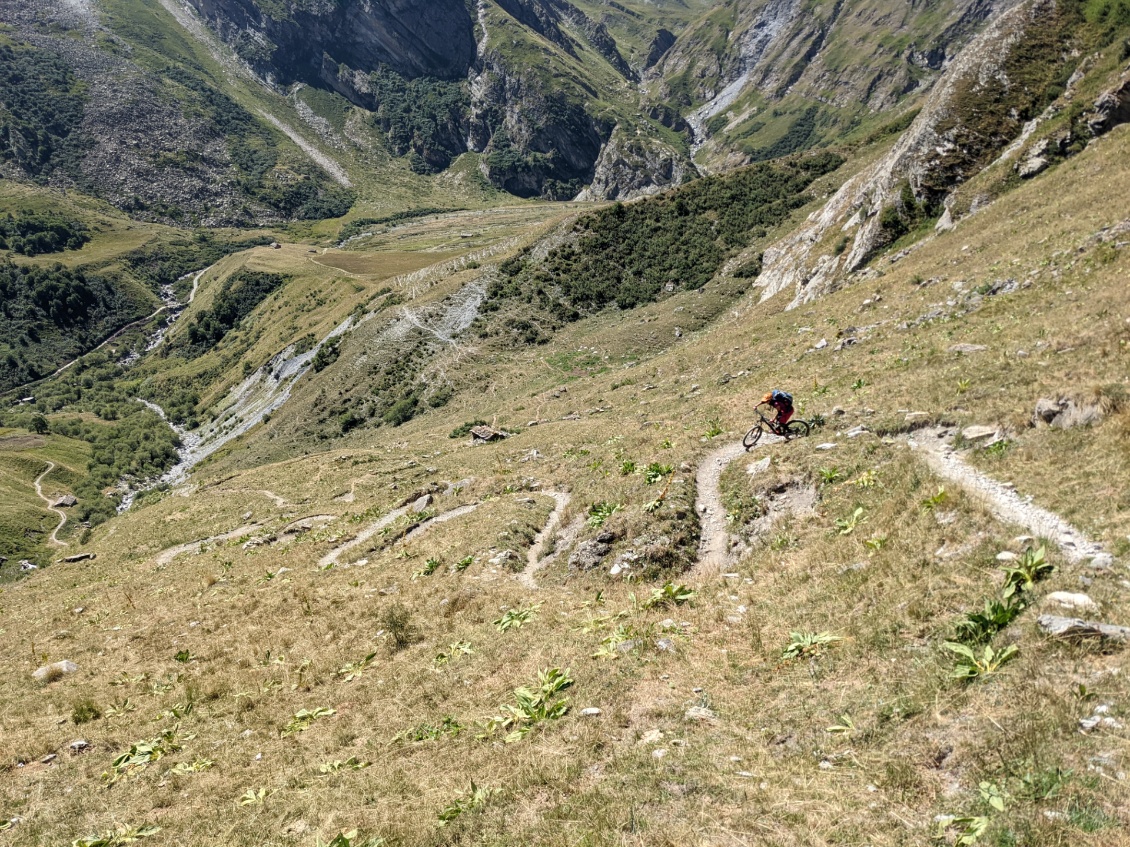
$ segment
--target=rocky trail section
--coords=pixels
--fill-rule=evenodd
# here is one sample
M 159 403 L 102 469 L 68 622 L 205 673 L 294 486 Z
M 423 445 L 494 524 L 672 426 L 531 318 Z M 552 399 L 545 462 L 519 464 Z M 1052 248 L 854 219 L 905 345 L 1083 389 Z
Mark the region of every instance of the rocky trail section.
M 922 429 L 908 439 L 908 444 L 936 474 L 959 485 L 973 497 L 987 507 L 998 520 L 1023 526 L 1036 537 L 1046 538 L 1056 544 L 1072 563 L 1084 563 L 1104 554 L 1102 547 L 1056 514 L 1028 502 L 1013 490 L 970 467 L 951 446 L 952 431 L 944 429 Z
M 408 512 L 409 506 L 406 505 L 393 510 L 361 531 L 354 537 L 348 541 L 334 548 L 318 561 L 318 567 L 322 569 L 334 566 L 338 563 L 342 555 L 364 543 L 402 516 Z
M 562 517 L 571 500 L 570 494 L 562 491 L 547 491 L 536 492 L 554 499 L 555 505 L 542 530 L 536 535 L 527 555 L 527 567 L 516 576 L 521 584 L 532 591 L 537 589 L 535 574 L 552 561 L 557 553 L 543 557 L 543 553 L 548 542 L 559 525 Z M 568 536 L 568 529 L 562 536 Z M 563 539 L 559 539 L 558 546 L 560 546 Z
M 984 506 L 999 520 L 1021 526 L 1037 537 L 1045 538 L 1057 545 L 1072 563 L 1086 563 L 1109 556 L 1100 545 L 1059 516 L 1027 501 L 1010 488 L 970 467 L 951 446 L 952 431 L 945 429 L 921 429 L 907 440 L 908 444 L 937 475 L 959 485 Z M 726 523 L 726 510 L 723 504 L 720 486 L 721 477 L 728 465 L 746 453 L 740 441 L 715 449 L 703 459 L 697 468 L 695 508 L 701 523 L 698 559 L 691 574 L 699 579 L 719 573 L 732 562 L 732 538 Z M 763 440 L 761 444 L 773 444 L 781 439 Z
M 47 468 L 34 480 L 34 486 L 37 494 L 47 505 L 48 510 L 58 515 L 60 519 L 57 525 L 50 534 L 49 539 L 50 543 L 60 547 L 70 546 L 65 542 L 61 541 L 57 538 L 57 534 L 63 527 L 66 523 L 67 519 L 65 512 L 55 506 L 52 498 L 47 497 L 43 492 L 42 487 L 42 482 L 45 477 L 54 470 L 56 466 L 54 462 L 48 461 Z
M 721 476 L 730 463 L 747 453 L 741 441 L 722 446 L 708 454 L 699 465 L 696 475 L 696 492 L 695 509 L 700 518 L 700 538 L 697 561 L 692 571 L 693 576 L 701 578 L 720 572 L 730 563 L 731 537 L 726 524 L 726 510 L 722 502 L 720 486 Z M 774 436 L 764 435 L 759 445 L 769 445 L 784 440 Z
M 425 520 L 404 535 L 402 541 L 406 542 L 417 539 L 434 525 L 445 523 L 475 511 L 481 503 L 474 503 L 457 507 Z
M 546 544 L 559 525 L 561 518 L 571 499 L 569 493 L 558 491 L 538 491 L 532 493 L 553 498 L 555 506 L 542 529 L 536 536 L 527 556 L 527 568 L 518 575 L 519 582 L 534 591 L 537 587 L 533 577 L 534 573 L 553 559 L 555 553 L 543 558 L 542 554 Z M 318 567 L 324 569 L 337 565 L 345 554 L 363 544 L 400 518 L 413 511 L 419 513 L 425 506 L 418 500 L 392 510 L 366 527 L 355 536 L 335 547 L 319 560 Z M 406 533 L 400 541 L 404 543 L 415 540 L 436 525 L 445 523 L 472 513 L 482 504 L 477 502 L 459 506 L 426 518 Z

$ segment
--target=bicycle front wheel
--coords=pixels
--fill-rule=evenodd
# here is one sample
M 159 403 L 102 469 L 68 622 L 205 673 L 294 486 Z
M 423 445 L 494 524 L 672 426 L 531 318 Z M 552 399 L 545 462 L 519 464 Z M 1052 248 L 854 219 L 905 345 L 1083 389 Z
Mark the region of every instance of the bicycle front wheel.
M 802 437 L 807 436 L 810 431 L 810 426 L 808 422 L 800 420 L 795 420 L 788 423 L 785 428 L 785 438 Z
M 763 432 L 763 426 L 759 423 L 751 428 L 745 435 L 743 439 L 743 446 L 747 451 L 753 448 L 759 440 Z

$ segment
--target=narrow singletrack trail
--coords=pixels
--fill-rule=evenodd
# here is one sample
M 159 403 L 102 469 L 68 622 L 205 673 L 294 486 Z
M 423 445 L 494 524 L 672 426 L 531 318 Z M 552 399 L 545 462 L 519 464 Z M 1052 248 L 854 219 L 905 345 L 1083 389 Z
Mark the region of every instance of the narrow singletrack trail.
M 58 524 L 51 533 L 48 540 L 54 545 L 64 547 L 69 546 L 67 542 L 60 541 L 57 537 L 57 533 L 62 529 L 68 519 L 65 512 L 53 505 L 52 499 L 43 494 L 41 482 L 56 466 L 54 462 L 48 461 L 48 467 L 34 480 L 34 485 L 37 495 L 47 504 L 47 508 L 59 516 L 60 520 Z
M 278 508 L 283 508 L 289 505 L 288 501 L 283 497 L 268 489 L 247 489 L 242 488 L 238 489 L 217 489 L 222 493 L 257 494 L 273 501 Z
M 1021 526 L 1037 537 L 1044 537 L 1056 544 L 1071 562 L 1086 562 L 1104 549 L 1058 515 L 1026 501 L 1013 490 L 972 468 L 951 448 L 949 430 L 930 429 L 919 431 L 908 439 L 908 444 L 937 475 L 959 485 L 984 506 L 999 520 Z M 697 470 L 695 508 L 700 517 L 701 532 L 697 561 L 690 574 L 699 579 L 716 575 L 731 564 L 730 544 L 731 536 L 727 528 L 720 490 L 720 479 L 727 466 L 746 452 L 738 441 L 716 449 L 703 459 Z M 783 439 L 767 435 L 759 442 L 758 447 L 776 443 Z
M 971 467 L 951 447 L 951 430 L 933 428 L 916 431 L 907 440 L 908 444 L 937 475 L 962 487 L 968 494 L 987 508 L 999 521 L 1024 526 L 1033 536 L 1046 538 L 1056 544 L 1073 564 L 1087 561 L 1103 551 L 1102 546 L 1090 539 L 1081 531 L 1054 513 L 1028 502 L 1013 490 Z
M 691 572 L 692 576 L 699 578 L 712 576 L 722 571 L 730 562 L 730 545 L 731 537 L 726 524 L 726 511 L 721 499 L 720 484 L 721 476 L 730 463 L 748 452 L 739 440 L 710 452 L 699 465 L 696 475 L 696 493 L 695 508 L 700 518 L 700 538 L 697 561 Z M 784 440 L 766 433 L 757 446 L 769 445 Z
M 163 567 L 182 554 L 199 552 L 202 547 L 207 544 L 234 539 L 250 533 L 258 528 L 259 524 L 249 524 L 237 528 L 226 533 L 175 546 L 167 549 L 158 554 L 156 558 L 157 567 Z
M 536 535 L 527 555 L 527 567 L 517 575 L 518 580 L 522 585 L 531 590 L 536 590 L 537 586 L 535 578 L 536 573 L 552 559 L 552 555 L 543 558 L 542 554 L 549 540 L 559 525 L 565 510 L 571 501 L 570 493 L 559 491 L 539 491 L 535 494 L 554 498 L 555 503 L 554 507 L 541 531 Z
M 476 503 L 457 507 L 423 521 L 411 530 L 401 539 L 401 543 L 405 543 L 419 537 L 435 524 L 444 523 L 470 513 L 477 509 L 480 504 Z
M 352 549 L 364 543 L 408 511 L 408 505 L 393 510 L 363 530 L 351 540 L 333 549 L 319 560 L 318 565 L 320 569 L 337 564 L 342 555 Z

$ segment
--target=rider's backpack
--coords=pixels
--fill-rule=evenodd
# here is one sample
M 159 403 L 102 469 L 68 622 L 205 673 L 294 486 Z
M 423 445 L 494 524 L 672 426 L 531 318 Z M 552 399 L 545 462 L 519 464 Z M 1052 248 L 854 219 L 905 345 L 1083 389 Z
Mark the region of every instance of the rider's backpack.
M 773 401 L 782 401 L 789 406 L 793 406 L 793 399 L 792 395 L 786 392 L 778 390 L 773 390 Z

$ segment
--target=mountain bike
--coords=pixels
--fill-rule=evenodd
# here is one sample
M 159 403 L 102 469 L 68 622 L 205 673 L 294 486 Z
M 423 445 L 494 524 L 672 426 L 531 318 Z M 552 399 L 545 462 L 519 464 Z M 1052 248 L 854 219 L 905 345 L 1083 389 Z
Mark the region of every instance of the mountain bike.
M 764 432 L 768 431 L 787 440 L 796 437 L 808 436 L 811 424 L 803 420 L 791 420 L 783 426 L 765 416 L 761 408 L 769 404 L 759 404 L 755 408 L 759 421 L 748 430 L 743 439 L 743 445 L 747 451 L 753 448 L 758 442 Z

